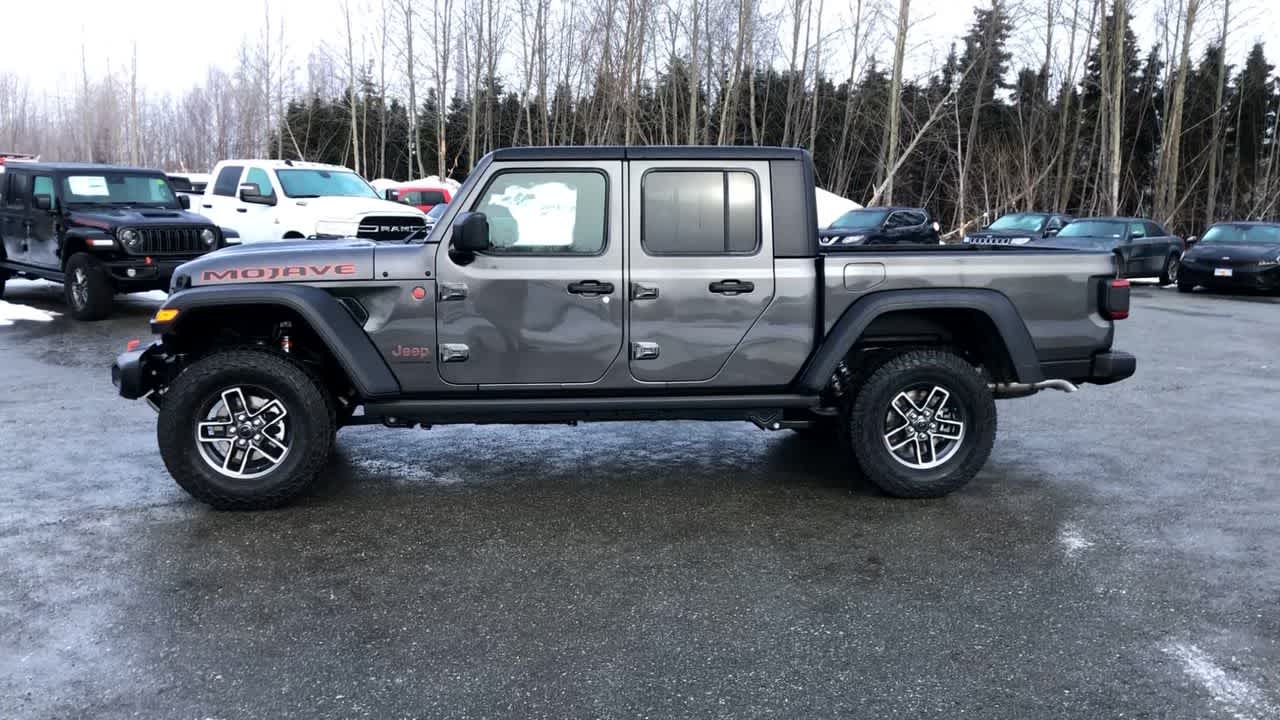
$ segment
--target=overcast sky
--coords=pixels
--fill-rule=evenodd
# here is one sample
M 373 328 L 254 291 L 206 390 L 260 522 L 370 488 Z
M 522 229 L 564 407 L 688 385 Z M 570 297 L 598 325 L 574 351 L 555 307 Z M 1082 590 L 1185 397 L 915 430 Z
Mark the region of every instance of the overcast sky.
M 82 41 L 91 76 L 100 76 L 107 63 L 119 71 L 128 66 L 133 43 L 137 42 L 139 83 L 151 93 L 178 92 L 202 76 L 209 64 L 232 68 L 242 38 L 259 36 L 264 22 L 263 0 L 208 0 L 180 2 L 161 0 L 3 0 L 0 23 L 6 30 L 0 46 L 0 70 L 28 78 L 37 93 L 45 91 L 52 95 L 71 92 L 79 78 Z M 913 0 L 908 75 L 921 74 L 936 66 L 953 40 L 961 36 L 972 20 L 973 0 Z M 342 20 L 339 0 L 274 0 L 270 5 L 273 17 L 286 16 L 286 40 L 301 81 L 307 53 L 323 44 L 340 45 Z M 1231 59 L 1238 64 L 1251 44 L 1280 32 L 1280 0 L 1234 0 Z M 1168 0 L 1134 0 L 1136 27 L 1144 54 L 1155 38 L 1157 7 Z M 1030 63 L 1043 52 L 1042 30 L 1029 24 L 1014 34 L 1014 52 Z M 1209 0 L 1206 20 L 1198 24 L 1197 37 L 1217 37 L 1221 0 Z M 847 1 L 825 0 L 824 33 L 848 18 Z M 846 61 L 833 56 L 831 74 L 840 78 Z M 379 0 L 353 0 L 352 7 L 374 7 Z M 1280 42 L 1272 40 L 1267 51 L 1280 60 Z M 886 46 L 879 56 L 886 60 L 892 51 Z M 430 10 L 430 0 L 423 0 L 423 12 Z M 1033 8 L 1041 0 L 1025 0 Z M 883 0 L 884 4 L 896 6 L 895 0 Z M 509 53 L 517 52 L 513 39 Z

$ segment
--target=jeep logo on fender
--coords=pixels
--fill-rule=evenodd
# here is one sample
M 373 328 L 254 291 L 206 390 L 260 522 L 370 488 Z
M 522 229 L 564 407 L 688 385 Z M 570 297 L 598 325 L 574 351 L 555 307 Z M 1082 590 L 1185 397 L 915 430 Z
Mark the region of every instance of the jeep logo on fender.
M 354 275 L 357 267 L 351 262 L 341 264 L 309 265 L 299 265 L 233 268 L 222 270 L 204 270 L 200 278 L 205 282 L 232 282 L 253 280 L 301 279 L 322 277 L 333 275 Z
M 400 362 L 431 362 L 432 358 L 432 351 L 431 347 L 399 344 L 395 344 L 391 348 L 389 353 L 394 360 Z

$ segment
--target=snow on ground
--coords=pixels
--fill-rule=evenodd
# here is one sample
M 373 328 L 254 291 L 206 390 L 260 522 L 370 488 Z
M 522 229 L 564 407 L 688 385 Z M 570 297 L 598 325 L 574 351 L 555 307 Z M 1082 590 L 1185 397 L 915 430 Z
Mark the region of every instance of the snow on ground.
M 1075 559 L 1084 551 L 1093 546 L 1094 542 L 1088 539 L 1076 526 L 1070 524 L 1059 530 L 1058 539 L 1064 553 L 1068 559 Z
M 1270 703 L 1259 688 L 1246 680 L 1233 677 L 1198 646 L 1181 643 L 1174 643 L 1164 648 L 1165 653 L 1180 661 L 1186 674 L 1199 683 L 1222 708 L 1228 715 L 1236 720 L 1260 720 L 1264 718 L 1273 718 L 1280 714 L 1280 708 Z

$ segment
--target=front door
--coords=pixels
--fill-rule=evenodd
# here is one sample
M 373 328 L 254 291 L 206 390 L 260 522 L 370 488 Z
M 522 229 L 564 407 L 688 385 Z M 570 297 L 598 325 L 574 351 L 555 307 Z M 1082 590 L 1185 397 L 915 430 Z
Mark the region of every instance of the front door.
M 652 161 L 630 163 L 630 216 L 629 360 L 632 377 L 643 382 L 710 384 L 775 294 L 771 218 L 760 210 L 770 205 L 768 162 L 687 162 Z
M 32 178 L 29 217 L 30 221 L 29 240 L 29 252 L 33 263 L 55 267 L 59 266 L 58 209 L 58 200 L 53 176 L 35 174 Z M 36 201 L 37 197 L 46 198 L 48 210 L 43 210 L 38 207 Z
M 623 285 L 622 162 L 573 162 L 559 166 L 530 163 L 509 163 L 489 170 L 478 184 L 479 192 L 466 199 L 464 210 L 485 213 L 489 223 L 491 248 L 471 255 L 451 252 L 448 237 L 442 240 L 437 259 L 437 297 L 438 368 L 445 382 L 456 384 L 588 384 L 601 379 L 622 350 L 625 289 Z

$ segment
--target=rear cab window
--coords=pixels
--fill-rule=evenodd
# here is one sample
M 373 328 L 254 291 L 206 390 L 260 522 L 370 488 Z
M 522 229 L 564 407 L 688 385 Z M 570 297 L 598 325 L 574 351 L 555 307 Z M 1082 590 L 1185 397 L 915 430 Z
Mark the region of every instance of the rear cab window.
M 223 167 L 219 172 L 214 183 L 213 194 L 222 196 L 235 197 L 240 178 L 244 170 L 243 166 L 237 165 L 229 165 Z
M 8 192 L 6 197 L 5 206 L 14 209 L 21 209 L 26 207 L 26 200 L 29 188 L 29 176 L 23 172 L 16 172 L 9 170 L 5 174 L 9 181 L 8 186 Z

